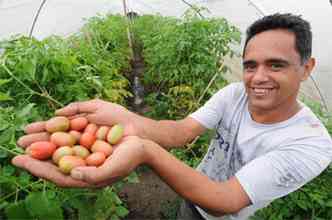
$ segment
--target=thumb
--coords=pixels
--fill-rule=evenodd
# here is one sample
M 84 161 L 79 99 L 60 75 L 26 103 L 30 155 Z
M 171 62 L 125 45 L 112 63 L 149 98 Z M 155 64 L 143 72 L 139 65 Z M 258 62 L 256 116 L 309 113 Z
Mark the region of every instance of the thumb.
M 90 123 L 94 123 L 100 125 L 104 125 L 105 123 L 105 118 L 102 118 L 95 113 L 89 113 L 91 114 L 87 114 L 86 117 Z
M 105 170 L 101 167 L 88 166 L 84 167 L 80 167 L 74 168 L 71 172 L 71 177 L 78 180 L 83 180 L 81 181 L 87 182 L 91 184 L 97 184 L 105 181 L 109 179 L 110 178 L 109 173 L 105 172 Z

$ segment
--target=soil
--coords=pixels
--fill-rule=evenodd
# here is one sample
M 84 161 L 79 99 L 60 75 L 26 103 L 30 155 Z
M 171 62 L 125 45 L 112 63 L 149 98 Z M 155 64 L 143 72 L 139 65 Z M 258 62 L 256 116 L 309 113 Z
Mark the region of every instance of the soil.
M 127 204 L 129 211 L 129 215 L 123 220 L 168 220 L 175 219 L 176 213 L 180 203 L 180 197 L 166 184 L 152 171 L 148 168 L 144 167 L 143 170 L 138 171 L 140 182 L 135 184 L 133 183 L 126 183 L 119 194 L 120 198 Z M 133 58 L 131 63 L 132 69 L 131 73 L 127 76 L 131 84 L 133 96 L 132 98 L 128 100 L 129 104 L 129 109 L 137 113 L 142 114 L 149 110 L 149 107 L 143 102 L 146 91 L 141 82 L 142 75 L 143 75 L 145 66 L 140 47 L 139 45 L 134 45 L 133 50 Z
M 123 220 L 149 220 L 174 219 L 175 214 L 177 210 L 180 199 L 180 197 L 151 170 L 147 168 L 139 172 L 139 183 L 129 183 L 125 184 L 122 190 L 119 194 L 121 198 L 127 205 L 130 212 L 128 216 Z

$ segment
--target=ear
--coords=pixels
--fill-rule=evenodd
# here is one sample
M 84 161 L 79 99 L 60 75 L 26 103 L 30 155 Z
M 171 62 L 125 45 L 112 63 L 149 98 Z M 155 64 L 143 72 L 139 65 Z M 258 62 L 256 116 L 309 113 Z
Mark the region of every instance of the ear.
M 310 75 L 314 67 L 316 62 L 314 58 L 309 58 L 309 59 L 304 65 L 304 73 L 301 79 L 301 81 L 305 81 Z

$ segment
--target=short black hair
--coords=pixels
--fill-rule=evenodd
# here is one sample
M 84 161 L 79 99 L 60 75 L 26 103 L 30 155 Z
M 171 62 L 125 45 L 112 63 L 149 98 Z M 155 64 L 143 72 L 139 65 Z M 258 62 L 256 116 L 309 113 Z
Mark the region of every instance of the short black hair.
M 311 27 L 308 21 L 303 19 L 299 16 L 288 13 L 283 14 L 278 13 L 266 16 L 265 16 L 255 22 L 247 29 L 246 34 L 246 38 L 244 47 L 243 52 L 243 57 L 244 55 L 247 44 L 251 38 L 253 38 L 255 35 L 265 31 L 277 29 L 284 29 L 289 31 L 295 34 L 295 50 L 299 53 L 301 60 L 301 64 L 303 64 L 311 57 L 312 49 L 312 36 Z

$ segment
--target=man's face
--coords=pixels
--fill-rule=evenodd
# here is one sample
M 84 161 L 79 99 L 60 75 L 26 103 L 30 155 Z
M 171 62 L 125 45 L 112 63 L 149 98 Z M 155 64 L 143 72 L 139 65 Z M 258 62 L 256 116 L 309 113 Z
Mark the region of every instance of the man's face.
M 309 72 L 305 65 L 301 65 L 300 56 L 295 49 L 295 35 L 287 30 L 277 29 L 263 32 L 256 35 L 250 39 L 246 47 L 243 58 L 243 78 L 249 99 L 249 108 L 251 111 L 260 112 L 278 111 L 282 114 L 285 109 L 293 107 L 296 103 L 296 99 L 299 89 L 301 81 L 307 78 L 311 70 Z

